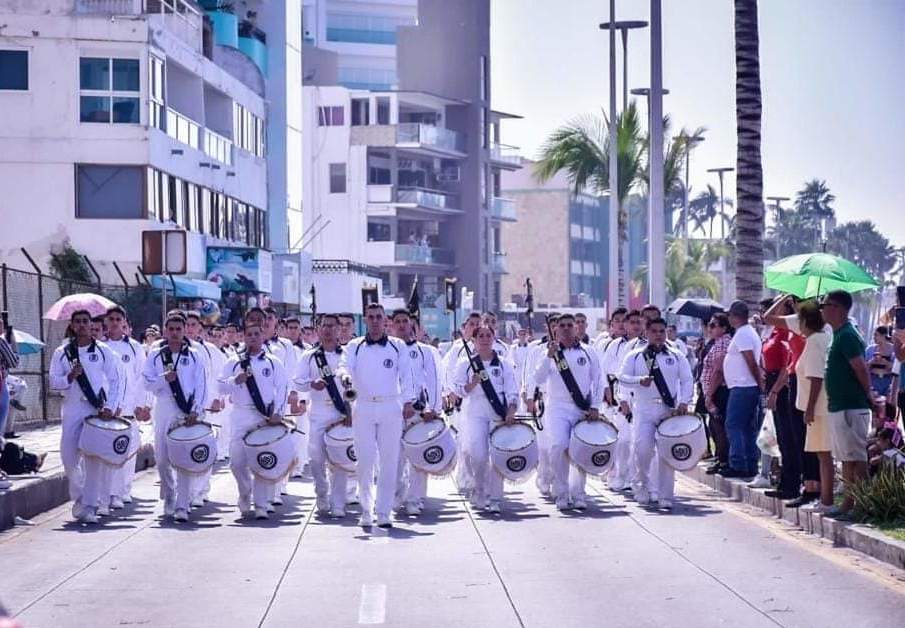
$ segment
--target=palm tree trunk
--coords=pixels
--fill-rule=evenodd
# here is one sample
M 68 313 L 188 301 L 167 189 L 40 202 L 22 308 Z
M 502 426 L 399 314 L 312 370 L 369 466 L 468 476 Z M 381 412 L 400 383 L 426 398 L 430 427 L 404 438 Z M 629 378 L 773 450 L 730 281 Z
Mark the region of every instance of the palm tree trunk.
M 735 0 L 736 105 L 737 123 L 737 175 L 736 179 L 737 225 L 737 241 L 736 290 L 738 298 L 748 303 L 750 307 L 756 307 L 763 294 L 763 266 L 764 254 L 763 237 L 764 225 L 763 176 L 761 154 L 761 133 L 762 103 L 759 64 L 758 0 Z

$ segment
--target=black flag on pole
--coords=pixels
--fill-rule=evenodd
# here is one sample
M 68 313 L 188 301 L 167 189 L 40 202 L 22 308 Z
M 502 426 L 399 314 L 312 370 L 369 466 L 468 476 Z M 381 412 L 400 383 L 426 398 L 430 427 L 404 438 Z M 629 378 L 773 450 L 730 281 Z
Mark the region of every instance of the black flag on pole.
M 416 274 L 412 287 L 409 299 L 407 304 L 407 308 L 411 316 L 420 320 L 420 296 L 418 290 L 418 277 Z
M 363 287 L 361 291 L 362 295 L 362 313 L 365 313 L 368 305 L 372 303 L 379 303 L 379 299 L 378 288 L 376 287 Z
M 317 322 L 317 313 L 316 290 L 313 283 L 309 292 L 311 299 L 311 324 L 316 326 Z

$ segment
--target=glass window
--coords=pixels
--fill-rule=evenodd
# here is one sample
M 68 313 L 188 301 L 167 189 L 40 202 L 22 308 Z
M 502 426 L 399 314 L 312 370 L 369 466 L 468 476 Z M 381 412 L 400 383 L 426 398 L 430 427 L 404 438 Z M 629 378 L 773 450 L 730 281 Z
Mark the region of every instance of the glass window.
M 111 118 L 110 115 L 110 98 L 97 96 L 80 96 L 80 121 L 92 123 L 109 123 Z
M 28 52 L 24 50 L 0 50 L 0 90 L 28 90 L 29 86 L 28 81 Z
M 329 176 L 330 180 L 329 185 L 330 193 L 346 193 L 346 163 L 336 163 L 334 164 L 329 164 Z
M 139 98 L 134 98 L 113 97 L 112 101 L 113 123 L 129 123 L 138 124 L 140 121 L 139 108 Z
M 137 94 L 140 90 L 139 71 L 139 62 L 135 59 L 116 59 L 85 57 L 80 59 L 80 122 L 121 123 L 140 124 L 140 102 Z M 152 113 L 152 122 L 159 123 L 159 119 Z
M 488 100 L 488 60 L 486 55 L 481 55 L 480 60 L 480 98 L 485 101 Z
M 342 126 L 344 123 L 344 107 L 340 106 L 324 106 L 318 108 L 319 117 L 318 126 Z
M 136 92 L 140 91 L 139 62 L 137 59 L 112 59 L 113 76 L 113 91 L 131 91 Z
M 164 91 L 164 87 L 165 83 L 164 79 L 165 73 L 164 61 L 152 55 L 149 58 L 149 125 L 160 130 L 165 130 L 165 119 L 164 110 L 165 106 Z
M 377 124 L 382 125 L 386 125 L 390 124 L 390 99 L 387 97 L 378 97 L 376 102 L 377 106 Z
M 202 233 L 212 234 L 212 226 L 214 222 L 212 215 L 212 194 L 210 190 L 206 188 L 199 188 L 199 208 L 201 221 L 199 229 Z
M 106 166 L 77 164 L 76 202 L 76 218 L 105 218 L 118 219 L 127 218 L 144 218 L 143 182 L 144 172 L 143 167 L 119 166 Z
M 369 124 L 369 99 L 352 99 L 351 108 L 351 126 L 364 126 Z
M 85 90 L 101 90 L 108 91 L 111 89 L 110 76 L 110 59 L 106 58 L 96 58 L 84 57 L 80 59 L 80 89 Z

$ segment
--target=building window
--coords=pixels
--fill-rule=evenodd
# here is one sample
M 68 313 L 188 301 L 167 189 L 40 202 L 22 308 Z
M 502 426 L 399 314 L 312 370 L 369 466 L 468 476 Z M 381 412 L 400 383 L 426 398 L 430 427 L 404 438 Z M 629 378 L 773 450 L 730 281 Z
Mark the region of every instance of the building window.
M 144 171 L 142 167 L 134 166 L 109 166 L 78 164 L 76 168 L 76 218 L 139 219 L 145 217 L 143 186 Z
M 332 12 L 327 13 L 326 33 L 328 41 L 342 42 L 392 45 L 396 43 L 396 31 L 399 26 L 414 24 L 414 18 L 407 16 L 386 16 L 367 14 L 337 13 Z
M 488 95 L 489 91 L 488 86 L 489 79 L 488 66 L 488 59 L 486 55 L 481 55 L 479 61 L 480 65 L 479 69 L 480 77 L 480 97 L 482 101 L 488 101 L 489 99 Z
M 369 99 L 352 99 L 351 104 L 351 126 L 364 126 L 369 125 Z
M 82 57 L 80 61 L 80 121 L 91 123 L 125 123 L 136 124 L 140 123 L 139 96 L 140 89 L 139 70 L 139 61 L 135 59 L 125 59 Z
M 387 97 L 379 97 L 376 99 L 377 113 L 377 125 L 386 125 L 390 124 L 390 99 Z
M 340 106 L 323 106 L 318 108 L 318 126 L 342 126 L 344 123 L 344 107 Z
M 369 169 L 368 185 L 387 185 L 391 184 L 391 172 L 389 168 L 384 168 L 372 166 Z
M 369 222 L 367 225 L 367 238 L 369 242 L 384 242 L 392 240 L 391 229 L 389 224 L 373 222 Z
M 395 68 L 347 67 L 338 67 L 337 72 L 337 82 L 342 86 L 352 89 L 361 89 L 375 91 L 385 91 L 395 89 L 398 82 Z
M 164 61 L 153 55 L 149 55 L 149 126 L 165 131 L 165 68 Z
M 0 90 L 6 90 L 25 91 L 29 89 L 28 78 L 28 51 L 24 50 L 0 50 Z
M 236 146 L 259 157 L 263 157 L 265 148 L 265 126 L 263 120 L 238 103 L 233 102 L 233 141 Z
M 333 164 L 329 164 L 329 176 L 330 182 L 329 187 L 330 193 L 346 193 L 346 163 L 335 163 Z

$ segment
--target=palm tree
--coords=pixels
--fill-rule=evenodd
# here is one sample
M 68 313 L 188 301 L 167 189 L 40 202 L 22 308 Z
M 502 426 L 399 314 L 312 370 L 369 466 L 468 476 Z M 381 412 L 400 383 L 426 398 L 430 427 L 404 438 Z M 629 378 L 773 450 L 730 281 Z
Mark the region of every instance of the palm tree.
M 717 300 L 720 296 L 720 288 L 719 281 L 709 270 L 712 264 L 730 253 L 728 247 L 722 244 L 693 239 L 669 238 L 666 254 L 666 287 L 669 300 L 684 296 L 706 296 Z M 645 263 L 636 269 L 633 278 L 636 282 L 646 284 L 648 268 Z
M 832 204 L 836 198 L 830 191 L 825 180 L 812 179 L 806 182 L 804 188 L 797 192 L 794 205 L 796 210 L 819 220 L 821 218 L 833 218 L 835 214 Z
M 587 189 L 597 193 L 609 192 L 609 121 L 605 111 L 601 110 L 601 116 L 587 115 L 578 117 L 553 131 L 541 147 L 540 158 L 535 166 L 534 175 L 541 182 L 547 181 L 561 171 L 565 172 L 575 194 Z M 620 209 L 618 220 L 618 259 L 617 263 L 618 295 L 625 295 L 625 259 L 624 244 L 627 240 L 628 221 L 625 200 L 641 184 L 645 170 L 643 158 L 644 147 L 642 130 L 636 104 L 633 100 L 616 120 L 617 141 L 618 183 L 617 196 Z
M 763 176 L 761 147 L 762 98 L 760 80 L 759 52 L 758 9 L 757 0 L 734 0 L 734 17 L 736 68 L 737 163 L 736 192 L 737 210 L 736 273 L 737 297 L 755 308 L 763 293 L 764 227 Z
M 714 222 L 718 220 L 722 223 L 724 233 L 729 233 L 730 218 L 728 213 L 720 209 L 720 197 L 712 185 L 708 184 L 706 189 L 689 202 L 689 219 L 694 223 L 695 229 L 707 233 L 710 240 L 714 239 Z M 734 204 L 731 199 L 724 199 L 724 205 L 730 207 Z M 703 228 L 708 225 L 708 231 Z

